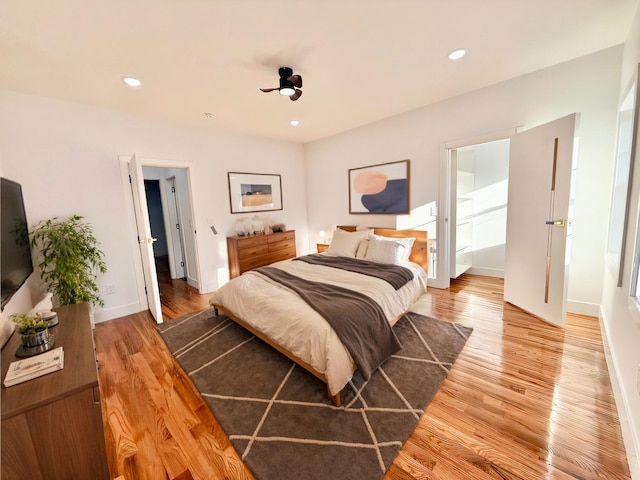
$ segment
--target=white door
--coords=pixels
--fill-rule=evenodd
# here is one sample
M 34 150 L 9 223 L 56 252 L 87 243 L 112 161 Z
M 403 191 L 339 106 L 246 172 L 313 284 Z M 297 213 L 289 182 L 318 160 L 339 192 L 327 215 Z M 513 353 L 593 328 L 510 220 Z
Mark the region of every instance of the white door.
M 167 186 L 169 191 L 167 197 L 169 220 L 170 218 L 170 229 L 172 248 L 170 252 L 171 269 L 172 273 L 172 278 L 186 278 L 185 265 L 185 260 L 182 234 L 183 228 L 180 218 L 181 218 L 180 211 L 176 195 L 176 180 L 174 176 L 167 179 Z
M 138 239 L 142 260 L 145 285 L 149 309 L 158 324 L 163 322 L 159 293 L 159 289 L 153 249 L 153 243 L 156 239 L 152 238 L 145 191 L 142 167 L 136 159 L 134 154 L 129 162 L 129 171 L 138 235 Z
M 578 114 L 573 114 L 523 132 L 511 138 L 510 151 L 504 292 L 504 300 L 554 325 L 565 326 L 567 289 L 573 203 L 573 181 L 575 177 L 575 161 L 578 120 Z

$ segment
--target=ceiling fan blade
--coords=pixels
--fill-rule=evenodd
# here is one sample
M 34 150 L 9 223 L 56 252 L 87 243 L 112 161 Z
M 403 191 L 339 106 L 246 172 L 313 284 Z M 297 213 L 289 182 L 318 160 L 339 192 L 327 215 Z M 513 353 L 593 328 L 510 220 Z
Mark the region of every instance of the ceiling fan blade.
M 295 87 L 301 88 L 302 86 L 302 77 L 299 75 L 290 75 L 287 80 L 291 82 Z
M 260 88 L 261 91 L 267 93 L 275 90 L 279 90 L 279 87 L 274 87 L 276 88 L 272 88 L 266 89 Z
M 294 101 L 298 99 L 302 94 L 302 90 L 296 88 L 295 90 L 296 90 L 294 94 L 289 97 L 291 101 Z

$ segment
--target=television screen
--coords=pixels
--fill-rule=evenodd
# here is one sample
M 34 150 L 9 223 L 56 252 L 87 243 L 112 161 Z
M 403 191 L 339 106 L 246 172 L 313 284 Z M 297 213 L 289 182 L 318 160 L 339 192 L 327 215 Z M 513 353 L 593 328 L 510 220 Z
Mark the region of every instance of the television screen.
M 33 271 L 33 267 L 29 239 L 28 228 L 23 199 L 21 185 L 13 181 L 0 177 L 0 251 L 1 308 L 3 308 L 13 295 L 22 285 Z

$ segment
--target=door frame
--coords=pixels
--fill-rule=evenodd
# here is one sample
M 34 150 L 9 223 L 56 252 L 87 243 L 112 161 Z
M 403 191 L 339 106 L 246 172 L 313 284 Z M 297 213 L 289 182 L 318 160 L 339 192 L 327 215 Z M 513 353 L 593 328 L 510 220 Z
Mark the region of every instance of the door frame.
M 428 285 L 445 289 L 450 287 L 451 233 L 450 229 L 452 224 L 449 220 L 452 212 L 452 191 L 451 184 L 453 163 L 451 159 L 451 150 L 496 141 L 508 139 L 517 134 L 524 127 L 516 127 L 465 138 L 446 141 L 440 144 L 439 193 L 439 214 L 437 220 L 437 244 L 436 248 L 437 260 L 437 271 L 435 280 Z
M 133 199 L 130 186 L 128 165 L 132 155 L 118 155 L 119 161 L 129 227 L 129 235 L 133 256 L 139 305 L 139 311 L 147 310 L 149 306 L 147 298 L 145 280 L 141 258 L 139 252 L 138 236 Z M 198 283 L 197 287 L 200 292 L 202 284 L 197 233 L 195 226 L 196 212 L 194 201 L 194 185 L 192 179 L 195 178 L 194 167 L 191 162 L 154 159 L 146 157 L 136 157 L 142 167 L 178 168 L 186 170 L 191 211 L 194 227 L 194 236 L 195 276 Z

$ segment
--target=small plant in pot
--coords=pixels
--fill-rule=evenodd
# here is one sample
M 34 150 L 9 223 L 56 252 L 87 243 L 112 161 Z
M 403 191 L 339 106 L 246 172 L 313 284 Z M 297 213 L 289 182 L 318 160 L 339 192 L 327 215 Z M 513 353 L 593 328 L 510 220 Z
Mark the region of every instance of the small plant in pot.
M 99 294 L 99 289 L 96 283 L 96 272 L 106 273 L 106 265 L 103 259 L 103 254 L 89 224 L 85 223 L 82 216 L 74 215 L 65 220 L 55 218 L 43 221 L 31 231 L 31 246 L 39 251 L 41 260 L 39 266 L 41 273 L 41 278 L 46 285 L 56 296 L 59 305 L 67 305 L 87 302 L 91 305 L 105 305 Z
M 41 346 L 48 342 L 50 338 L 50 334 L 48 330 L 49 323 L 39 315 L 31 316 L 24 314 L 13 314 L 10 318 L 16 325 L 19 334 L 21 335 L 22 345 L 29 348 Z

